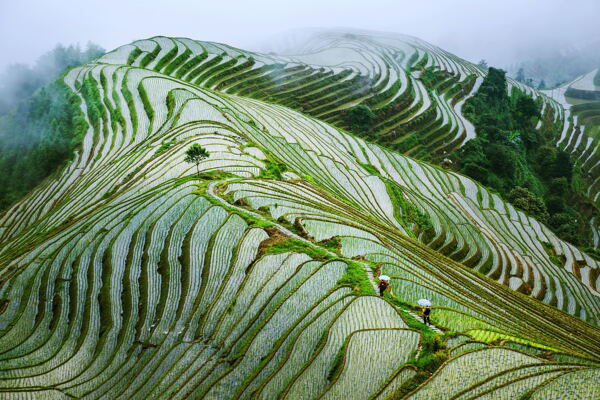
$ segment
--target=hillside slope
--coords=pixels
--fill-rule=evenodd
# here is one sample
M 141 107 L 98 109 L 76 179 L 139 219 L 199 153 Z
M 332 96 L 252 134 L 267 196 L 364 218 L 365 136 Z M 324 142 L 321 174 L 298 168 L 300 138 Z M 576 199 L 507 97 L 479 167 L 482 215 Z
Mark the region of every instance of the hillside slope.
M 202 64 L 218 58 L 210 48 L 237 50 L 208 43 L 159 38 L 122 47 L 93 63 L 72 70 L 64 79 L 76 94 L 87 84 L 98 97 L 81 104 L 91 126 L 75 160 L 7 212 L 0 221 L 0 390 L 17 399 L 26 393 L 38 398 L 316 398 L 473 397 L 484 393 L 512 398 L 527 394 L 544 399 L 548 391 L 567 397 L 570 385 L 583 383 L 591 399 L 599 394 L 593 383 L 600 373 L 600 330 L 599 265 L 587 255 L 557 238 L 552 232 L 468 178 L 439 169 L 348 134 L 327 123 L 219 85 L 228 68 Z M 434 323 L 449 333 L 439 338 L 442 365 L 428 362 L 435 333 L 410 316 L 411 305 L 424 296 L 435 302 Z M 200 143 L 211 155 L 200 163 L 200 177 L 193 166 L 183 162 L 185 151 L 193 143 Z M 392 277 L 393 294 L 375 298 L 371 280 L 380 272 Z M 198 70 L 196 83 L 182 69 L 193 59 Z M 249 61 L 232 58 L 229 67 Z
M 368 140 L 422 160 L 439 162 L 476 135 L 474 127 L 461 112 L 466 100 L 476 93 L 482 82 L 485 70 L 414 37 L 376 32 L 330 30 L 315 33 L 288 50 L 287 56 L 253 53 L 217 43 L 198 42 L 183 38 L 176 39 L 159 37 L 135 42 L 107 54 L 100 62 L 132 65 L 150 68 L 203 87 L 284 105 L 359 135 Z M 566 151 L 581 169 L 587 197 L 598 206 L 598 185 L 600 181 L 597 139 L 571 116 L 561 103 L 521 83 L 508 79 L 509 94 L 516 90 L 533 97 L 540 108 L 540 118 L 535 129 L 542 132 L 556 129 L 554 141 L 559 149 Z M 359 104 L 372 110 L 371 122 L 358 123 L 349 111 Z M 595 217 L 590 225 L 591 230 L 597 232 L 599 227 Z M 585 239 L 595 248 L 598 243 L 590 236 Z M 584 215 L 590 214 L 583 205 Z

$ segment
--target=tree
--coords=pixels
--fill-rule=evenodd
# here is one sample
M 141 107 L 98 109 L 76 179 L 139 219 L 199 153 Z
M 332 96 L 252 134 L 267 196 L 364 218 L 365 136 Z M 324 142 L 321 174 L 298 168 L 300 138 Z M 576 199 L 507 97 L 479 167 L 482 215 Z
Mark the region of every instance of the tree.
M 551 172 L 553 177 L 565 177 L 569 181 L 571 180 L 573 167 L 569 154 L 563 151 L 559 151 L 556 156 L 556 159 L 553 166 Z
M 517 186 L 511 190 L 508 197 L 511 203 L 515 206 L 525 211 L 537 219 L 541 222 L 546 223 L 549 217 L 546 206 L 542 199 L 537 196 L 526 188 Z
M 538 89 L 543 90 L 547 88 L 546 84 L 544 79 L 542 79 L 538 86 Z
M 358 105 L 348 110 L 347 115 L 347 120 L 350 125 L 352 130 L 366 131 L 369 128 L 376 118 L 376 116 L 368 106 L 364 105 Z
M 569 192 L 569 184 L 566 177 L 553 178 L 550 184 L 550 193 L 556 196 L 563 196 Z
M 477 65 L 485 69 L 489 68 L 488 67 L 488 64 L 486 60 L 485 59 L 481 59 L 478 63 Z
M 50 84 L 38 90 L 24 101 L 20 101 L 10 113 L 0 114 L 0 185 L 0 211 L 10 206 L 57 169 L 73 156 L 75 147 L 81 142 L 88 128 L 88 124 L 81 109 L 81 99 L 59 78 Z
M 513 179 L 516 171 L 518 168 L 518 160 L 519 158 L 517 152 L 511 148 L 505 145 L 497 143 L 492 143 L 487 147 L 486 152 L 490 165 L 490 170 L 501 177 Z
M 560 238 L 569 242 L 576 245 L 584 245 L 584 240 L 577 233 L 578 223 L 577 218 L 572 217 L 574 216 L 566 213 L 557 213 L 552 216 L 549 221 L 550 225 Z
M 516 81 L 523 83 L 525 82 L 525 77 L 523 68 L 519 68 L 519 69 L 516 76 Z
M 564 212 L 566 209 L 566 204 L 563 198 L 556 196 L 550 196 L 546 199 L 545 203 L 549 214 L 552 215 Z
M 532 128 L 532 120 L 535 116 L 536 122 L 539 117 L 539 112 L 534 100 L 530 97 L 526 96 L 520 96 L 517 101 L 514 108 L 513 115 L 515 120 L 521 127 L 528 128 Z
M 195 143 L 190 146 L 186 152 L 185 162 L 197 165 L 196 166 L 198 176 L 199 174 L 199 163 L 203 160 L 209 157 L 209 154 L 207 150 L 198 144 Z

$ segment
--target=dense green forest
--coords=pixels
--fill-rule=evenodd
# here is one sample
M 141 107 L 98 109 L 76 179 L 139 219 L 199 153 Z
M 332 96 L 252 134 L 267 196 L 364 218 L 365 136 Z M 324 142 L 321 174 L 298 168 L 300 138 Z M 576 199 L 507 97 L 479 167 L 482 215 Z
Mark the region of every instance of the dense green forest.
M 0 176 L 0 209 L 4 209 L 14 203 L 71 157 L 73 150 L 83 137 L 87 128 L 87 123 L 80 109 L 80 100 L 60 79 L 35 92 L 32 97 L 20 103 L 17 109 L 0 117 L 0 168 L 3 172 Z
M 582 195 L 585 187 L 580 170 L 575 166 L 567 153 L 557 150 L 553 143 L 561 127 L 555 125 L 550 114 L 540 115 L 541 105 L 516 88 L 508 95 L 505 72 L 491 67 L 477 93 L 465 103 L 463 110 L 465 115 L 475 125 L 478 136 L 468 142 L 452 156 L 458 170 L 495 190 L 503 197 L 547 225 L 561 238 L 579 246 L 590 246 L 591 233 L 587 221 L 596 210 L 593 204 Z M 543 127 L 538 130 L 534 128 L 541 117 Z
M 58 76 L 71 66 L 84 63 L 98 56 L 102 50 L 97 46 L 89 45 L 85 51 L 73 46 L 67 47 L 59 46 L 42 57 L 33 68 L 22 66 L 11 66 L 5 71 L 3 84 L 0 88 L 0 168 L 0 211 L 5 209 L 22 197 L 49 175 L 71 158 L 74 149 L 81 141 L 88 126 L 80 107 L 81 102 L 78 96 L 70 90 Z M 11 71 L 20 71 L 24 73 L 9 74 Z

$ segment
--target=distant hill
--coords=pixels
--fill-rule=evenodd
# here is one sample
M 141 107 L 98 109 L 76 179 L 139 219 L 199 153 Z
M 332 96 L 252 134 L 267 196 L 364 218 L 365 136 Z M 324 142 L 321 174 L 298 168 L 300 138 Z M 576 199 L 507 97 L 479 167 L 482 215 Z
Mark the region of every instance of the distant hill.
M 565 48 L 546 55 L 526 60 L 508 67 L 508 72 L 515 78 L 521 69 L 525 79 L 532 79 L 532 83 L 536 88 L 543 80 L 547 88 L 557 87 L 564 84 L 587 72 L 600 66 L 600 40 L 591 40 L 586 43 L 582 43 Z

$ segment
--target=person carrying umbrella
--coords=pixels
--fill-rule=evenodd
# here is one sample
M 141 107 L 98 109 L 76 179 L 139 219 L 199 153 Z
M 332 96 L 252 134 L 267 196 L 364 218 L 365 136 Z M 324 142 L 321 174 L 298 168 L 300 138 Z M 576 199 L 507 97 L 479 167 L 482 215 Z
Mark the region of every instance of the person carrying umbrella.
M 390 277 L 385 275 L 381 275 L 379 279 L 378 287 L 380 292 L 380 296 L 383 296 L 384 292 L 385 292 L 389 285 L 389 283 Z
M 420 299 L 419 301 L 418 299 L 418 304 L 422 306 L 423 322 L 423 323 L 427 325 L 431 325 L 430 317 L 431 311 L 431 303 L 429 300 L 425 299 Z

